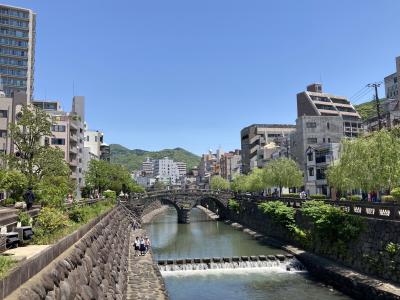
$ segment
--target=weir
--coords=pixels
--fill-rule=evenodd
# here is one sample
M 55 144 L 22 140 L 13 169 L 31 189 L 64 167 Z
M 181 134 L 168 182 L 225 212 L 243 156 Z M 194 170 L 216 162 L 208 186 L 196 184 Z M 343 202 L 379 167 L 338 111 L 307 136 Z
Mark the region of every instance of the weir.
M 287 271 L 301 271 L 305 270 L 304 266 L 295 258 L 291 254 L 283 255 L 279 254 L 277 255 L 242 256 L 226 257 L 221 258 L 217 257 L 211 258 L 205 258 L 201 259 L 197 258 L 192 259 L 160 260 L 158 261 L 158 265 L 161 272 L 178 271 L 208 270 L 215 269 L 231 269 L 254 268 L 280 268 Z

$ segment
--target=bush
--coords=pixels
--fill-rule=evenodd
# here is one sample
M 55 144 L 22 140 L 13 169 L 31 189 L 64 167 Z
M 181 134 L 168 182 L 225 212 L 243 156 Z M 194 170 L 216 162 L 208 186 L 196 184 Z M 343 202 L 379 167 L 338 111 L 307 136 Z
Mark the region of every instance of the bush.
M 18 221 L 21 222 L 21 226 L 30 226 L 32 221 L 30 216 L 27 212 L 23 211 L 20 211 L 18 215 Z
M 348 200 L 344 197 L 342 197 L 341 196 L 340 201 L 346 201 Z
M 327 199 L 327 196 L 322 194 L 311 194 L 309 197 L 309 198 L 314 199 Z
M 386 195 L 381 197 L 382 202 L 393 203 L 395 201 L 393 196 L 389 195 Z
M 362 200 L 362 196 L 360 195 L 350 195 L 352 196 L 348 196 L 348 200 L 353 201 L 360 201 Z
M 69 211 L 68 214 L 69 219 L 76 223 L 86 222 L 88 218 L 86 210 L 83 208 L 75 207 Z
M 117 196 L 115 191 L 109 190 L 103 192 L 103 196 L 108 199 L 116 200 Z
M 301 196 L 297 193 L 289 193 L 287 194 L 282 194 L 281 197 L 284 198 L 298 198 Z
M 16 264 L 16 261 L 10 257 L 4 256 L 0 256 L 0 279 L 5 277 L 10 269 Z
M 400 187 L 396 187 L 398 188 L 394 188 L 391 192 L 390 195 L 394 197 L 394 199 L 399 201 L 400 199 Z
M 284 203 L 280 201 L 268 201 L 270 202 L 266 202 L 259 204 L 259 209 L 261 209 L 263 213 L 264 213 L 271 216 L 274 222 L 281 224 L 281 225 L 287 227 L 285 228 L 291 229 L 294 227 L 295 221 L 294 217 L 295 215 L 295 209 L 291 207 L 289 207 Z
M 238 214 L 240 207 L 240 205 L 238 201 L 234 199 L 229 199 L 228 202 L 228 208 L 231 210 L 233 210 L 237 212 Z
M 38 228 L 40 233 L 41 233 L 45 235 L 50 234 L 67 226 L 68 225 L 67 218 L 61 211 L 54 208 L 48 207 L 44 207 L 40 212 L 36 220 L 35 224 Z

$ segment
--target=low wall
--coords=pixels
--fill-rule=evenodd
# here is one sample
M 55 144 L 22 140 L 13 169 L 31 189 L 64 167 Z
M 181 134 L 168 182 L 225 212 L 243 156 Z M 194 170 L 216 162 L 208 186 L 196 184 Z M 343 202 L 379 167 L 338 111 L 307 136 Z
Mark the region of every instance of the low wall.
M 324 252 L 317 246 L 311 250 L 315 253 L 329 258 L 361 272 L 375 276 L 398 283 L 400 283 L 400 255 L 390 255 L 385 249 L 388 243 L 400 243 L 400 222 L 396 221 L 378 219 L 364 218 L 365 224 L 365 228 L 358 238 L 349 244 L 347 252 L 338 254 Z M 266 215 L 259 210 L 256 203 L 241 201 L 241 208 L 239 213 L 228 210 L 226 213 L 228 219 L 238 222 L 259 232 L 290 243 L 291 244 L 296 244 L 286 228 L 275 223 Z M 304 225 L 309 221 L 298 211 L 296 214 L 296 223 Z
M 54 261 L 48 268 L 38 275 L 39 279 L 18 290 L 18 299 L 23 300 L 44 299 L 48 297 L 52 299 L 122 299 L 127 285 L 127 266 L 129 246 L 130 221 L 121 207 L 116 207 L 97 223 L 93 220 L 92 225 L 98 223 L 86 235 L 75 244 L 66 257 Z M 34 261 L 43 267 L 67 249 L 83 235 L 86 230 L 82 228 L 75 233 L 65 238 L 49 249 L 46 253 L 41 253 Z M 28 264 L 24 264 L 14 275 L 28 279 L 33 276 L 29 272 Z M 15 283 L 15 288 L 20 284 Z
M 71 234 L 65 237 L 55 244 L 51 246 L 42 252 L 22 262 L 15 268 L 4 278 L 0 280 L 0 300 L 4 299 L 6 297 L 28 280 L 39 272 L 57 257 L 80 239 L 89 231 L 101 220 L 109 213 L 106 213 L 94 219 Z

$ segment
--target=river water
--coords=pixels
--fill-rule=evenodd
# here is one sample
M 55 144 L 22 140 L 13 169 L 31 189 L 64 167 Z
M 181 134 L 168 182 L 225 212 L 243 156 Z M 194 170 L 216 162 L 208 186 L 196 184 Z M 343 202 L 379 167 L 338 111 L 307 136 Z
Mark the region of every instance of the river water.
M 277 300 L 345 300 L 350 298 L 333 289 L 313 280 L 306 271 L 292 272 L 279 267 L 236 269 L 232 270 L 218 269 L 194 271 L 176 271 L 162 272 L 171 300 L 206 299 L 229 299 L 234 300 L 238 299 Z M 177 224 L 177 214 L 175 208 L 170 207 L 166 212 L 154 218 L 152 222 L 144 226 L 151 239 L 154 259 L 198 258 L 251 255 L 263 255 L 285 253 L 281 250 L 263 245 L 246 234 L 227 225 L 222 222 L 210 221 L 202 211 L 196 208 L 191 211 L 191 224 Z

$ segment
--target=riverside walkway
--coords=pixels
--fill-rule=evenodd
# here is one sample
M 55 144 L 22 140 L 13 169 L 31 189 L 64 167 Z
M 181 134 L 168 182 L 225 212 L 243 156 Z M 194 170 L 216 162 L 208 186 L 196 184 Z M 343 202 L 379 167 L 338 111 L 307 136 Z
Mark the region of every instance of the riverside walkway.
M 151 251 L 144 256 L 135 256 L 135 252 L 133 246 L 133 242 L 136 236 L 142 236 L 147 235 L 145 231 L 141 229 L 137 230 L 131 230 L 130 237 L 129 247 L 128 271 L 126 300 L 166 300 L 168 297 L 164 283 L 157 265 L 153 260 Z

